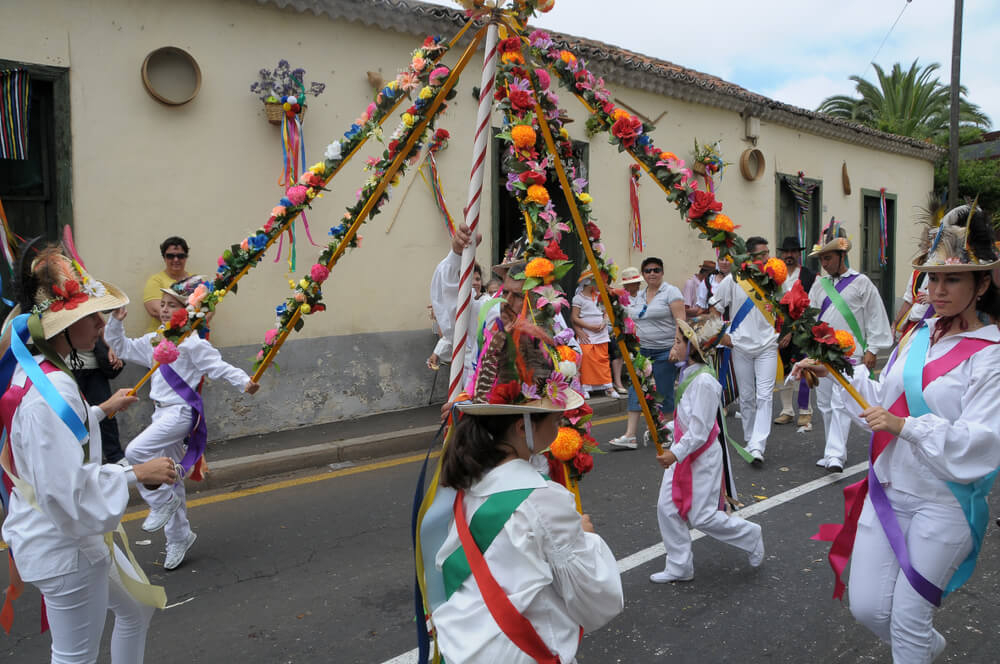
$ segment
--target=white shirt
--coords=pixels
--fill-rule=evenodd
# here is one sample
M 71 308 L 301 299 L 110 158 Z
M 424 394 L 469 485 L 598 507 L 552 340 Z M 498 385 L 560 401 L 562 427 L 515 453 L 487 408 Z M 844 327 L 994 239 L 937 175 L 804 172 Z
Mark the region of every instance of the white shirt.
M 623 610 L 622 584 L 614 556 L 601 536 L 583 531 L 572 494 L 556 483 L 546 481 L 527 461 L 516 459 L 490 470 L 465 493 L 464 508 L 469 519 L 491 494 L 509 490 L 535 488 L 519 506 L 483 555 L 492 574 L 518 611 L 531 622 L 543 641 L 565 663 L 574 662 L 582 625 L 586 632 L 598 629 Z M 458 589 L 432 613 L 443 656 L 447 662 L 522 664 L 535 663 L 502 633 L 485 604 L 475 578 L 470 574 Z M 453 522 L 444 543 L 436 557 L 437 568 L 461 544 Z
M 1000 400 L 1000 344 L 980 350 L 953 370 L 930 383 L 922 394 L 932 412 L 918 417 L 907 417 L 900 437 L 888 446 L 876 462 L 875 471 L 882 484 L 933 502 L 956 505 L 957 501 L 945 482 L 969 483 L 985 476 L 1000 466 L 1000 413 L 995 406 Z M 903 392 L 903 370 L 911 344 L 896 350 L 898 356 L 888 372 L 883 371 L 878 380 L 869 379 L 864 371 L 855 371 L 852 382 L 868 403 L 889 408 Z M 1000 341 L 1000 332 L 996 325 L 987 325 L 976 330 L 949 335 L 928 347 L 927 362 L 943 357 L 964 337 Z M 853 399 L 845 398 L 849 411 L 862 427 L 868 427 L 859 416 L 860 408 Z M 932 318 L 927 323 L 932 334 L 937 320 Z
M 778 336 L 773 325 L 769 323 L 757 306 L 753 305 L 751 309 L 736 329 L 728 332 L 735 348 L 747 354 L 756 355 L 768 347 L 777 345 Z M 721 314 L 728 306 L 730 315 L 734 318 L 749 297 L 741 286 L 737 283 L 732 275 L 728 275 L 717 288 L 710 302 Z
M 841 291 L 841 295 L 854 315 L 867 343 L 867 350 L 875 354 L 892 346 L 893 338 L 888 318 L 878 290 L 867 276 L 861 274 Z M 847 322 L 831 302 L 819 320 L 826 322 L 835 329 L 852 332 Z M 829 276 L 817 276 L 809 293 L 811 306 L 820 309 L 827 296 L 820 280 L 831 280 Z M 832 280 L 834 287 L 842 279 L 858 272 L 849 268 L 845 273 Z M 853 357 L 859 360 L 865 355 L 859 340 Z
M 676 457 L 679 462 L 704 445 L 716 423 L 716 418 L 721 400 L 722 388 L 719 382 L 709 372 L 697 376 L 687 386 L 677 405 L 677 418 L 684 434 L 670 446 L 670 450 Z M 695 363 L 683 369 L 678 378 L 680 384 L 690 375 L 706 365 L 699 363 Z
M 678 288 L 664 281 L 656 292 L 647 301 L 649 288 L 643 288 L 624 310 L 635 323 L 641 347 L 651 349 L 662 349 L 672 347 L 675 341 L 676 329 L 676 322 L 670 307 L 671 303 L 684 300 Z
M 912 305 L 908 313 L 908 320 L 918 321 L 922 320 L 930 305 L 929 302 L 922 303 L 918 302 L 914 302 L 913 292 L 913 288 L 916 272 L 911 272 L 907 285 L 902 298 L 905 302 Z M 919 287 L 918 292 L 926 295 L 928 291 L 929 278 L 925 277 Z
M 194 333 L 178 346 L 179 356 L 170 366 L 192 389 L 196 389 L 203 375 L 213 380 L 223 379 L 243 391 L 251 380 L 246 372 L 225 362 L 216 348 Z M 121 359 L 148 367 L 153 365 L 153 347 L 151 342 L 156 336 L 155 331 L 134 339 L 126 338 L 122 322 L 111 316 L 105 328 L 105 340 L 111 348 Z M 183 398 L 170 386 L 160 372 L 156 370 L 151 379 L 150 398 L 159 405 L 187 405 Z
M 442 335 L 435 347 L 435 353 L 442 359 L 450 362 L 454 350 L 453 343 L 461 265 L 461 256 L 450 250 L 447 255 L 436 267 L 431 280 L 430 291 L 431 305 Z M 464 364 L 463 384 L 467 383 L 473 374 L 477 356 L 478 346 L 476 339 L 479 330 L 478 323 L 483 303 L 491 299 L 488 295 L 477 298 L 473 297 L 470 302 L 469 321 Z M 496 307 L 498 316 L 500 307 Z
M 701 309 L 708 309 L 708 286 L 706 281 L 699 281 L 695 306 Z
M 45 401 L 35 386 L 27 392 L 12 419 L 10 441 L 16 474 L 34 488 L 40 512 L 31 506 L 16 488 L 12 491 L 8 514 L 3 525 L 3 539 L 11 546 L 21 577 L 29 582 L 76 572 L 80 553 L 94 565 L 110 555 L 102 536 L 117 527 L 125 511 L 129 495 L 126 474 L 120 465 L 100 463 L 102 451 L 99 423 L 105 416 L 101 408 L 84 403 L 74 379 L 59 370 L 45 375 L 81 420 L 86 420 L 90 433 L 90 459 L 85 462 L 82 444 Z M 19 366 L 14 372 L 12 385 L 24 386 L 26 376 Z M 36 361 L 41 362 L 44 358 L 36 356 Z
M 790 271 L 782 285 L 781 290 L 782 294 L 788 293 L 794 286 L 795 282 L 799 281 L 802 267 L 798 266 L 793 269 L 795 270 Z
M 594 345 L 610 342 L 607 326 L 603 325 L 604 319 L 604 309 L 599 300 L 599 296 L 589 297 L 579 290 L 572 299 L 572 307 L 580 309 L 579 317 L 586 325 L 601 325 L 602 329 L 598 331 L 584 330 L 589 340 L 587 344 Z

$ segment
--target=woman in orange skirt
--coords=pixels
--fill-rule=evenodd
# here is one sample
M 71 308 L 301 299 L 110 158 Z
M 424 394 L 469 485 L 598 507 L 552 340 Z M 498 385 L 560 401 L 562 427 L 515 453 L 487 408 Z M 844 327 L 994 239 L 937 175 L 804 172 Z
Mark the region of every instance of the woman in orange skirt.
M 608 343 L 610 339 L 608 332 L 608 321 L 594 284 L 592 271 L 588 269 L 581 274 L 578 287 L 572 302 L 572 323 L 583 354 L 580 379 L 585 395 L 589 398 L 591 391 L 604 391 L 609 395 L 613 393 L 612 378 L 608 352 Z

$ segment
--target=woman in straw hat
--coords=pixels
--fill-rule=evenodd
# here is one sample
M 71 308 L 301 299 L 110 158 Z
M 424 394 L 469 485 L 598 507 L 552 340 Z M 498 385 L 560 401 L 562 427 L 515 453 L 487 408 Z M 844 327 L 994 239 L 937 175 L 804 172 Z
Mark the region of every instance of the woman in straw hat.
M 722 481 L 726 457 L 726 451 L 718 422 L 721 409 L 722 388 L 711 367 L 711 355 L 724 334 L 724 325 L 720 319 L 711 316 L 693 328 L 684 321 L 678 321 L 678 329 L 687 343 L 676 343 L 671 353 L 671 361 L 687 363 L 680 374 L 674 423 L 675 443 L 656 458 L 665 470 L 662 481 L 657 508 L 657 517 L 667 556 L 664 571 L 651 574 L 650 579 L 654 584 L 693 580 L 694 570 L 689 524 L 720 541 L 730 544 L 747 552 L 750 565 L 757 568 L 765 559 L 761 526 L 720 510 Z
M 1000 313 L 1000 291 L 992 281 L 991 270 L 1000 265 L 987 214 L 973 205 L 953 209 L 929 236 L 926 250 L 916 260 L 913 268 L 928 273 L 929 297 L 939 317 L 927 320 L 901 341 L 877 381 L 856 370 L 852 383 L 872 406 L 862 412 L 852 401 L 848 406 L 854 418 L 873 431 L 870 474 L 848 496 L 847 523 L 820 533 L 821 538 L 834 540 L 830 558 L 838 575 L 838 594 L 844 588 L 839 578 L 853 545 L 854 554 L 849 582 L 850 606 L 855 618 L 892 647 L 894 662 L 916 663 L 933 661 L 945 648 L 945 638 L 933 628 L 933 614 L 943 595 L 961 586 L 972 573 L 988 518 L 986 498 L 1000 463 L 1000 417 L 995 406 L 1000 400 L 1000 331 L 993 322 Z M 796 375 L 805 367 L 824 377 L 827 370 L 808 359 L 796 364 Z
M 2 360 L 5 392 L 0 403 L 4 426 L 9 433 L 9 445 L 1 457 L 10 497 L 2 533 L 12 552 L 13 587 L 19 579 L 33 583 L 41 592 L 52 637 L 52 663 L 96 663 L 108 608 L 117 615 L 110 648 L 113 664 L 142 662 L 152 608 L 137 601 L 125 588 L 134 586 L 131 578 L 146 580 L 104 536 L 117 528 L 127 506 L 130 483 L 171 484 L 177 477 L 173 461 L 161 457 L 132 467 L 101 463 L 100 420 L 129 406 L 137 399 L 121 389 L 99 407 L 86 404 L 64 360 L 75 352 L 92 350 L 104 327 L 103 313 L 126 304 L 129 300 L 116 286 L 95 279 L 56 249 L 44 249 L 32 260 L 26 251 L 20 282 L 18 303 L 5 336 L 11 346 Z M 8 600 L 20 591 L 8 589 Z M 26 349 L 25 342 L 33 343 L 34 351 Z
M 443 657 L 447 662 L 525 664 L 531 662 L 574 663 L 582 631 L 598 629 L 623 609 L 622 585 L 613 553 L 593 529 L 589 516 L 577 514 L 572 493 L 541 475 L 530 460 L 554 442 L 563 413 L 583 406 L 583 396 L 568 387 L 568 380 L 552 357 L 552 341 L 545 333 L 519 322 L 488 334 L 476 372 L 472 399 L 457 405 L 460 415 L 442 457 L 438 491 L 420 526 L 425 597 Z

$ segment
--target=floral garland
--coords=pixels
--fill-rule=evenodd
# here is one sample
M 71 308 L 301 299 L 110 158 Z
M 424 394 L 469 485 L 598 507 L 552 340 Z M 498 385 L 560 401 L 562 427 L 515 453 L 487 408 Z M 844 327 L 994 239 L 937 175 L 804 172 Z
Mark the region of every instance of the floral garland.
M 425 79 L 427 84 L 421 87 L 413 103 L 401 116 L 401 122 L 389 139 L 381 159 L 371 157 L 364 168 L 372 174 L 357 193 L 357 202 L 348 208 L 341 223 L 329 229 L 330 241 L 308 273 L 298 281 L 289 281 L 292 293 L 284 302 L 276 307 L 276 327 L 266 332 L 264 341 L 255 359 L 254 370 L 258 369 L 283 333 L 289 332 L 289 324 L 297 332 L 305 325 L 301 316 L 325 310 L 326 306 L 322 302 L 321 284 L 328 278 L 333 258 L 344 241 L 348 241 L 347 248 L 359 247 L 362 237 L 354 235 L 347 239 L 349 231 L 376 192 L 389 169 L 413 134 L 415 126 L 425 119 L 426 111 L 449 77 L 450 69 L 442 64 L 432 69 L 426 65 L 424 49 L 419 49 L 414 54 L 410 69 L 400 75 L 406 81 L 396 83 L 400 89 L 408 92 L 415 91 Z M 407 166 L 415 164 L 425 141 L 431 136 L 435 117 L 447 107 L 443 103 L 429 120 L 422 133 L 406 155 L 406 161 L 401 164 L 390 185 L 395 186 L 403 176 Z M 376 215 L 389 199 L 388 187 L 378 197 L 368 217 Z M 445 98 L 453 98 L 453 89 Z M 385 90 L 395 90 L 391 83 Z M 335 146 L 328 147 L 328 155 Z M 324 166 L 318 163 L 314 168 Z
M 327 185 L 344 161 L 364 142 L 370 137 L 381 140 L 381 125 L 401 98 L 417 89 L 436 70 L 434 66 L 443 56 L 450 46 L 439 37 L 427 37 L 420 48 L 413 52 L 409 66 L 375 95 L 374 100 L 352 124 L 341 140 L 335 140 L 326 149 L 323 161 L 316 164 L 300 176 L 297 183 L 287 188 L 285 195 L 272 210 L 265 224 L 238 244 L 226 249 L 218 259 L 218 267 L 214 280 L 205 283 L 206 291 L 197 298 L 192 295 L 187 304 L 188 319 L 168 322 L 158 330 L 164 339 L 175 341 L 189 334 L 207 313 L 213 311 L 228 293 L 237 291 L 237 281 L 247 271 L 260 262 L 267 249 L 310 204 L 313 199 L 321 196 Z
M 828 362 L 836 369 L 851 375 L 853 367 L 844 352 L 845 345 L 831 343 L 835 336 L 827 334 L 817 320 L 818 310 L 809 306 L 797 311 L 798 316 L 792 316 L 783 302 L 780 283 L 769 273 L 766 265 L 754 263 L 747 254 L 744 241 L 735 231 L 737 227 L 729 217 L 722 213 L 723 204 L 715 199 L 714 193 L 700 190 L 695 175 L 676 154 L 656 148 L 649 134 L 654 129 L 623 109 L 616 107 L 602 79 L 594 76 L 580 59 L 569 51 L 560 49 L 546 32 L 537 29 L 528 36 L 531 54 L 549 68 L 560 82 L 587 105 L 591 113 L 587 121 L 587 130 L 610 132 L 609 142 L 621 152 L 627 151 L 661 186 L 667 194 L 667 198 L 699 233 L 699 238 L 708 240 L 720 254 L 732 256 L 741 276 L 754 282 L 763 294 L 776 317 L 776 327 L 780 333 L 783 324 L 788 324 L 794 341 L 805 354 Z
M 575 198 L 600 270 L 612 281 L 617 276 L 617 266 L 606 255 L 599 228 L 592 218 L 592 196 L 585 191 L 587 180 L 579 176 L 580 166 L 572 151 L 572 146 L 547 70 L 540 68 L 532 69 L 525 64 L 520 38 L 512 37 L 501 41 L 498 46 L 500 53 L 495 97 L 504 116 L 504 126 L 498 137 L 507 143 L 503 159 L 507 190 L 515 197 L 522 211 L 530 221 L 530 239 L 525 252 L 524 290 L 528 294 L 536 321 L 549 322 L 568 302 L 555 282 L 569 271 L 571 264 L 559 246 L 564 233 L 573 231 L 573 226 L 558 218 L 548 187 L 558 187 L 553 156 L 548 153 L 535 110 L 537 103 L 553 132 L 557 151 L 567 166 L 572 192 Z M 628 303 L 628 294 L 622 291 L 612 291 L 612 308 L 617 321 L 621 321 L 624 338 L 651 409 L 655 412 L 655 394 L 651 363 L 639 354 L 639 344 L 634 324 L 625 314 L 623 305 Z M 578 478 L 592 467 L 590 453 L 597 450 L 596 442 L 590 435 L 590 418 L 574 411 L 566 415 L 570 428 L 576 429 L 583 442 L 570 465 L 571 476 Z M 575 378 L 575 364 L 557 372 L 556 379 Z M 559 445 L 550 452 L 561 461 L 565 447 Z M 659 415 L 658 430 L 665 436 L 666 419 Z

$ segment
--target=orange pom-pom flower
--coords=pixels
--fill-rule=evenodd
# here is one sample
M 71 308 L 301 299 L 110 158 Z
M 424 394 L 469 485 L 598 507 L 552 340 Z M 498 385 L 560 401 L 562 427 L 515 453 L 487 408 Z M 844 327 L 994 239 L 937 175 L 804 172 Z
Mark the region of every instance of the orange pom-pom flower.
M 717 230 L 731 232 L 735 231 L 735 225 L 731 218 L 727 215 L 722 213 L 717 213 L 707 224 L 708 227 Z
M 522 149 L 528 148 L 535 145 L 537 138 L 535 130 L 529 125 L 520 124 L 513 127 L 511 131 L 511 136 L 514 143 L 517 148 Z
M 572 347 L 565 345 L 556 346 L 560 360 L 562 361 L 577 362 L 577 353 Z
M 531 185 L 527 191 L 527 199 L 532 202 L 542 206 L 546 206 L 550 199 L 549 193 L 545 187 L 541 185 Z
M 787 277 L 787 267 L 784 262 L 780 259 L 772 257 L 764 265 L 764 272 L 779 285 L 783 284 Z
M 550 446 L 550 451 L 555 458 L 561 461 L 568 461 L 574 458 L 583 446 L 583 439 L 581 435 L 577 430 L 570 427 L 561 427 L 555 439 Z
M 525 271 L 525 275 L 530 278 L 543 278 L 551 275 L 554 269 L 553 263 L 547 259 L 538 257 L 531 260 L 527 265 Z
M 844 351 L 845 355 L 852 356 L 856 348 L 856 343 L 852 334 L 846 330 L 836 330 L 835 334 L 838 344 Z

